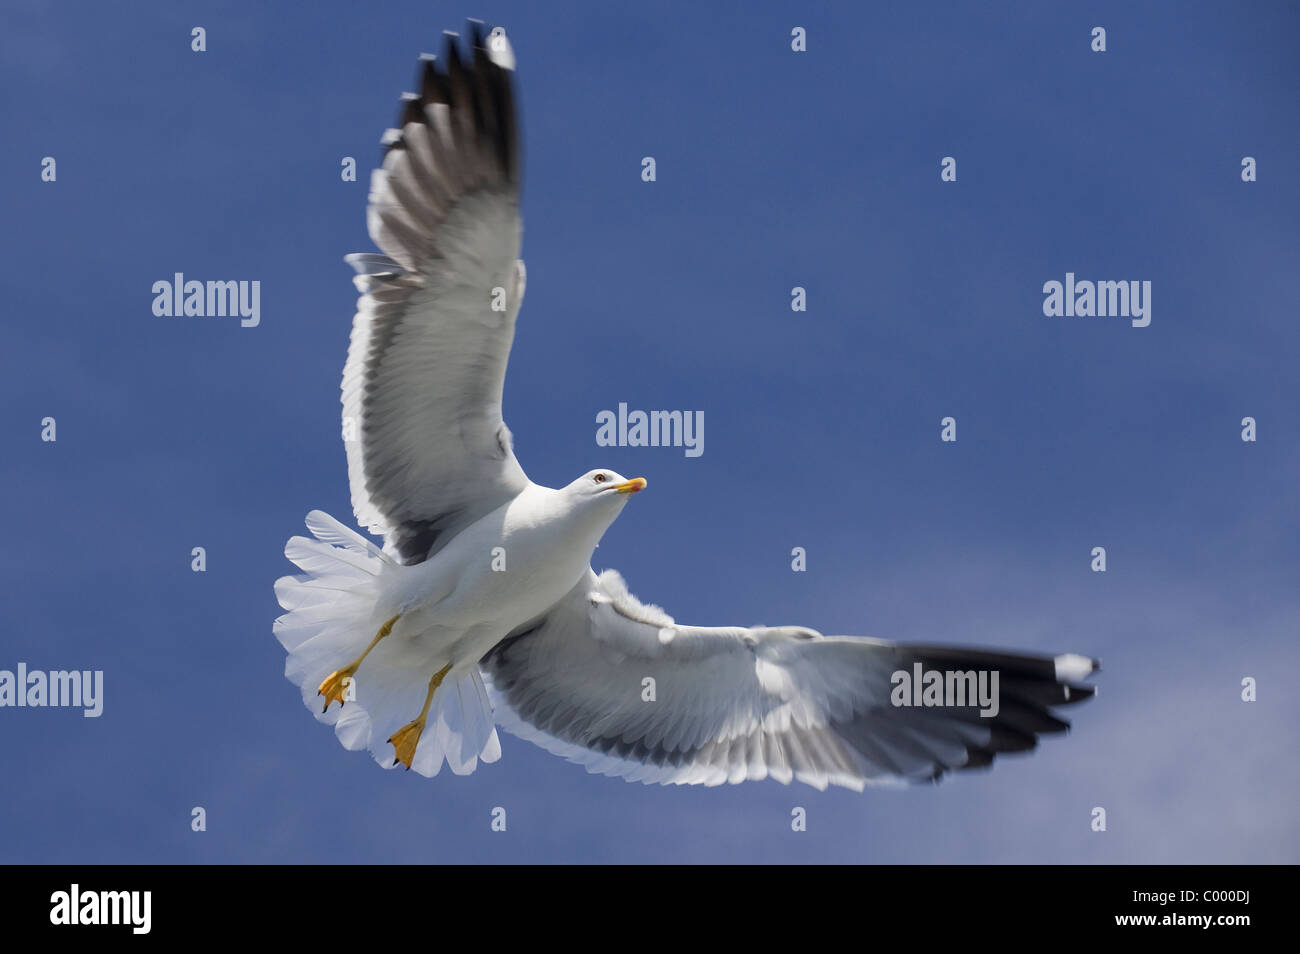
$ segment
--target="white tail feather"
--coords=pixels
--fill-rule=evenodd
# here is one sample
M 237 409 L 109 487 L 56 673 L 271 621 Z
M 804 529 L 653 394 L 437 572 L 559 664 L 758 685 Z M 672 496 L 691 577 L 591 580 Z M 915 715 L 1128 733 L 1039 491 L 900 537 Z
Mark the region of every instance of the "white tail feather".
M 446 662 L 440 651 L 459 635 L 435 630 L 417 633 L 400 631 L 400 626 L 375 646 L 356 673 L 343 706 L 332 704 L 327 711 L 317 688 L 327 676 L 353 661 L 366 647 L 386 620 L 383 608 L 403 568 L 375 545 L 322 511 L 312 511 L 305 523 L 316 539 L 293 537 L 286 546 L 286 556 L 305 573 L 276 580 L 275 593 L 286 614 L 275 620 L 274 633 L 287 652 L 285 674 L 300 690 L 305 705 L 321 721 L 334 726 L 339 741 L 350 750 L 368 748 L 379 765 L 394 767 L 394 749 L 387 739 L 421 712 L 430 676 Z M 435 694 L 411 767 L 424 776 L 436 776 L 445 761 L 457 775 L 473 773 L 479 761 L 495 762 L 501 754 L 491 706 L 477 666 L 449 673 Z

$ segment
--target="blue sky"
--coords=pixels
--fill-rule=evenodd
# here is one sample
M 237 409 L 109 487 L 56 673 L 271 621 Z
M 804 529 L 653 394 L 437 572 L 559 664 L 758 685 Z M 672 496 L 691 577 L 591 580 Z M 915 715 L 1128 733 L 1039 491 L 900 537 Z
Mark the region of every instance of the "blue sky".
M 1300 431 L 1296 395 L 1300 128 L 1295 123 L 1300 15 L 1293 4 L 734 4 L 548 5 L 350 4 L 18 3 L 0 34 L 5 345 L 0 352 L 6 533 L 0 668 L 103 669 L 104 715 L 92 720 L 71 709 L 0 709 L 0 860 L 7 862 L 1294 862 L 1300 859 L 1297 669 Z M 355 297 L 343 254 L 372 249 L 364 227 L 365 180 L 420 54 L 470 15 L 507 28 L 517 55 L 525 149 L 524 251 L 530 277 L 505 394 L 505 416 L 529 476 L 556 487 L 597 465 L 650 478 L 596 551 L 595 567 L 617 566 L 636 594 L 690 623 L 799 623 L 832 632 L 1101 656 L 1098 698 L 1071 711 L 1073 733 L 934 787 L 858 794 L 767 782 L 710 789 L 650 788 L 595 776 L 507 735 L 502 760 L 466 778 L 383 772 L 305 714 L 271 631 L 283 544 L 313 507 L 351 520 L 337 394 Z M 1066 275 L 1152 281 L 1152 323 L 1043 317 L 1043 284 Z M 180 271 L 193 278 L 261 280 L 261 323 L 153 316 L 151 285 Z M 705 452 L 595 446 L 595 413 L 619 406 L 705 411 Z M 359 182 L 340 182 L 341 157 L 358 158 Z M 808 573 L 790 572 L 791 547 L 808 549 Z M 958 442 L 940 443 L 939 420 L 957 418 Z M 941 157 L 957 158 L 958 181 L 939 182 Z M 1089 571 L 1092 547 L 1107 547 L 1107 573 Z M 808 52 L 790 51 L 791 27 L 807 28 Z M 1241 157 L 1257 158 L 1258 182 L 1241 182 Z M 191 27 L 207 29 L 207 53 L 190 51 Z M 794 285 L 807 288 L 808 312 L 790 311 Z M 1245 676 L 1259 680 L 1258 702 L 1239 700 Z M 193 546 L 207 548 L 207 572 L 190 572 Z M 792 807 L 808 810 L 808 831 L 790 831 Z M 493 807 L 507 808 L 507 832 L 489 830 Z M 1108 831 L 1089 830 L 1094 806 L 1107 808 Z M 57 182 L 40 181 L 42 157 L 57 159 Z M 1088 48 L 1096 25 L 1107 28 L 1107 53 Z M 1242 417 L 1258 420 L 1258 441 L 1240 440 Z M 658 182 L 639 178 L 645 155 L 657 158 Z M 190 831 L 192 807 L 206 808 L 207 832 Z M 57 443 L 40 441 L 44 417 L 57 419 Z

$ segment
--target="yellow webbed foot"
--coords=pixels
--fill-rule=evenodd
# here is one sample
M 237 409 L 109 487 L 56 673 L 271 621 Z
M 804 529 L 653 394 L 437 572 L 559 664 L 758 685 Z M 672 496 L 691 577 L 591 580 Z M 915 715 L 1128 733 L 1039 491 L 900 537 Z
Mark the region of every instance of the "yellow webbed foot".
M 411 766 L 422 732 L 425 726 L 425 718 L 421 717 L 398 730 L 388 740 L 394 747 L 396 755 L 394 765 L 400 762 L 409 770 Z
M 356 660 L 349 665 L 334 672 L 323 681 L 318 688 L 318 695 L 325 696 L 325 705 L 322 711 L 327 711 L 331 702 L 338 701 L 341 705 L 345 704 L 347 690 L 351 680 L 361 664 L 378 643 L 392 632 L 394 626 L 400 617 L 400 613 L 385 622 L 367 647 Z
M 318 694 L 325 697 L 325 705 L 322 712 L 327 711 L 331 702 L 338 701 L 341 705 L 345 704 L 346 694 L 357 667 L 353 665 L 336 671 L 322 681 L 318 689 Z
M 388 740 L 394 747 L 396 755 L 394 765 L 399 762 L 405 765 L 409 772 L 422 733 L 434 694 L 451 667 L 449 663 L 431 677 L 422 711 L 418 718 L 397 731 Z

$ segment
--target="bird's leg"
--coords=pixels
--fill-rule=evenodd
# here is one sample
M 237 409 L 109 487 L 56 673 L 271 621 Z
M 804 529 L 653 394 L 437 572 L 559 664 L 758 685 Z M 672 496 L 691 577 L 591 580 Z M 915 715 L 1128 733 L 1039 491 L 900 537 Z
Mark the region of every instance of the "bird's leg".
M 398 730 L 388 740 L 394 747 L 396 755 L 393 765 L 402 762 L 409 772 L 424 726 L 434 693 L 451 667 L 449 663 L 431 677 L 423 707 L 418 718 Z
M 374 638 L 362 653 L 352 663 L 334 672 L 323 681 L 318 688 L 318 695 L 325 696 L 325 705 L 323 711 L 327 711 L 331 702 L 336 701 L 343 705 L 348 684 L 365 658 L 383 638 L 390 634 L 400 615 L 400 613 L 383 624 Z

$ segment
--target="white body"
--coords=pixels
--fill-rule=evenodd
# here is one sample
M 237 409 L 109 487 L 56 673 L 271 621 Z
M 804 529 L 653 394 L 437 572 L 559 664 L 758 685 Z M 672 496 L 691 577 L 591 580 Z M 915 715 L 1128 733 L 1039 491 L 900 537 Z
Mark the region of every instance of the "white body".
M 500 753 L 491 704 L 477 663 L 510 632 L 552 610 L 589 572 L 590 557 L 599 539 L 643 481 L 627 481 L 610 470 L 596 470 L 557 490 L 527 483 L 518 494 L 461 530 L 422 562 L 405 566 L 325 513 L 313 512 L 306 521 L 317 540 L 295 537 L 286 545 L 286 556 L 307 573 L 277 581 L 277 596 L 288 613 L 276 621 L 275 633 L 289 653 L 285 675 L 300 687 L 304 703 L 320 720 L 332 724 L 347 749 L 368 748 L 378 763 L 392 768 L 395 752 L 388 739 L 420 711 L 431 676 L 450 664 L 450 669 L 434 696 L 428 726 L 421 736 L 411 767 L 422 774 L 435 776 L 445 760 L 458 775 L 472 772 L 480 759 L 493 762 Z M 386 622 L 397 618 L 390 632 L 369 651 L 353 676 L 342 706 L 325 707 L 318 690 L 323 680 L 357 660 Z
M 517 627 L 545 613 L 587 574 L 591 555 L 617 509 L 575 507 L 574 499 L 562 491 L 530 484 L 518 497 L 477 521 L 422 564 L 393 568 L 390 586 L 377 607 L 379 622 L 399 615 L 391 637 L 424 642 L 442 664 L 451 663 L 453 674 L 473 668 L 488 650 Z

